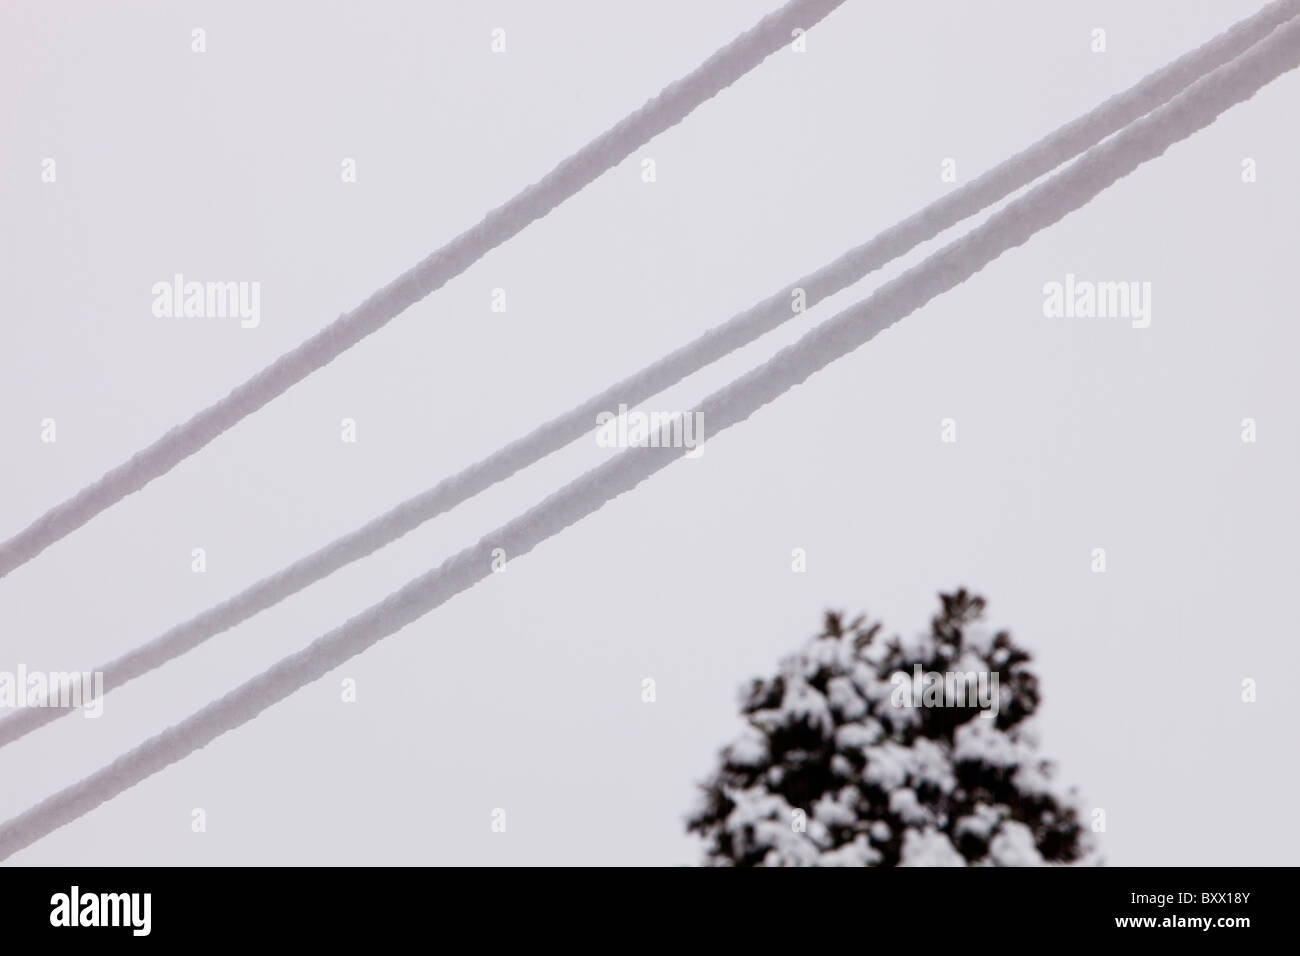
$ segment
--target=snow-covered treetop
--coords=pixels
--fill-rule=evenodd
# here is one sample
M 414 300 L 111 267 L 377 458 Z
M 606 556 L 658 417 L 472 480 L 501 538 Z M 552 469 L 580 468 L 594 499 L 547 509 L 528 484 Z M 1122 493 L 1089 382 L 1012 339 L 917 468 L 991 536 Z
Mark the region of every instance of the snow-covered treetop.
M 846 625 L 841 615 L 828 612 L 823 631 L 783 663 L 776 678 L 753 680 L 740 696 L 747 729 L 721 752 L 721 766 L 703 786 L 703 799 L 687 826 L 706 839 L 707 862 L 714 865 L 1033 865 L 1090 861 L 1093 847 L 1074 795 L 1055 791 L 1052 766 L 1038 756 L 1030 720 L 1040 702 L 1038 681 L 1029 668 L 1030 655 L 1015 645 L 1007 632 L 991 633 L 981 625 L 985 600 L 963 590 L 941 596 L 941 612 L 932 619 L 930 630 L 912 641 L 880 638 L 881 625 L 859 618 Z

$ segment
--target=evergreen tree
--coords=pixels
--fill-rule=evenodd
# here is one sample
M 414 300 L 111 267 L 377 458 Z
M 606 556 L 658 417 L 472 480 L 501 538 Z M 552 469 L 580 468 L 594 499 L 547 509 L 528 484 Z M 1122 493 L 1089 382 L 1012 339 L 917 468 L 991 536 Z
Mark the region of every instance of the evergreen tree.
M 932 619 L 930 632 L 911 642 L 880 638 L 881 625 L 859 618 L 846 626 L 838 613 L 827 613 L 823 632 L 783 664 L 775 679 L 754 679 L 740 699 L 748 730 L 721 753 L 721 767 L 703 787 L 703 800 L 687 827 L 705 838 L 711 865 L 1035 865 L 1089 861 L 1093 848 L 1073 795 L 1056 792 L 1051 764 L 1039 757 L 1030 721 L 1040 702 L 1038 680 L 1029 668 L 1030 656 L 1004 632 L 990 633 L 980 623 L 986 602 L 961 590 L 941 595 L 942 611 Z M 954 681 L 967 681 L 968 696 L 943 696 L 943 681 L 927 675 L 954 675 Z

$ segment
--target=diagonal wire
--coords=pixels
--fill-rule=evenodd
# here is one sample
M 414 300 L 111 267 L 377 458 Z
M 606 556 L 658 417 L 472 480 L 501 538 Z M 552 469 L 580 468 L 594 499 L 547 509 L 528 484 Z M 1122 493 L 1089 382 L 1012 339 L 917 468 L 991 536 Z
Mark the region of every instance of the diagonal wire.
M 1035 180 L 1171 98 L 1195 80 L 1228 61 L 1300 11 L 1300 0 L 1278 0 L 1012 157 L 818 270 L 785 286 L 770 297 L 485 458 L 220 603 L 95 670 L 103 674 L 105 694 L 157 668 L 353 562 L 371 554 L 432 519 L 590 432 L 597 413 L 624 405 L 636 405 L 793 318 L 791 290 L 804 288 L 808 308 L 955 224 Z M 68 713 L 68 708 L 23 708 L 0 720 L 0 748 Z
M 551 172 L 397 278 L 219 400 L 45 514 L 0 546 L 0 579 L 128 495 L 175 467 L 228 429 L 328 363 L 475 263 L 478 259 L 557 207 L 655 136 L 677 124 L 691 112 L 789 42 L 792 28 L 811 28 L 845 0 L 792 0 L 708 58 L 703 64 L 557 166 Z
M 1134 123 L 991 216 L 985 222 L 778 352 L 772 359 L 707 397 L 691 414 L 702 414 L 714 435 L 735 424 L 942 293 L 964 282 L 993 260 L 1086 203 L 1116 181 L 1216 119 L 1226 109 L 1253 96 L 1265 84 L 1300 64 L 1300 24 L 1299 20 L 1283 26 L 1158 109 Z M 536 506 L 294 654 L 78 782 L 67 787 L 0 826 L 0 860 L 7 857 L 255 717 L 264 710 L 488 576 L 495 547 L 516 558 L 631 489 L 685 453 L 687 449 L 662 446 L 628 449 L 572 482 Z

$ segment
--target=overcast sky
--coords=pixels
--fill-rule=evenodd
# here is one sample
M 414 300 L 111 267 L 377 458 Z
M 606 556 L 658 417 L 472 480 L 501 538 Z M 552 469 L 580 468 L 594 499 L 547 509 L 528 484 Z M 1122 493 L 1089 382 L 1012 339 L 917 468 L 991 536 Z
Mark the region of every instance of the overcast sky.
M 12 858 L 14 864 L 682 864 L 700 860 L 682 822 L 719 749 L 739 731 L 735 690 L 814 634 L 827 607 L 867 613 L 898 633 L 925 628 L 941 590 L 964 585 L 988 597 L 990 618 L 1035 654 L 1044 696 L 1042 750 L 1108 819 L 1101 847 L 1109 864 L 1282 864 L 1296 860 L 1294 675 L 1300 672 L 1293 608 L 1300 526 L 1294 254 L 1300 195 L 1300 77 L 1291 74 L 740 426 L 267 713 Z M 5 537 L 260 369 L 512 195 L 773 9 L 777 0 L 698 3 L 8 3 L 0 11 L 1 140 L 0 537 Z M 939 174 L 951 157 L 960 184 L 1257 9 L 1260 2 L 849 3 L 808 34 L 807 52 L 783 51 L 461 276 L 189 460 L 0 582 L 0 669 L 89 670 L 351 529 L 800 277 L 955 187 Z M 0 817 L 7 818 L 190 713 L 469 544 L 610 454 L 592 436 L 107 699 L 102 720 L 66 719 L 0 751 Z M 933 242 L 646 405 L 682 410 L 937 247 Z M 176 275 L 261 283 L 261 320 L 156 318 L 151 287 Z M 1151 283 L 1151 322 L 1043 317 L 1043 285 L 1066 278 Z M 807 573 L 791 572 L 791 549 L 806 549 Z M 207 572 L 192 573 L 192 549 L 206 549 Z M 1245 678 L 1258 681 L 1258 702 L 1241 702 Z M 942 419 L 955 420 L 957 442 L 940 442 Z M 355 419 L 357 442 L 341 441 L 341 419 Z M 507 811 L 506 833 L 491 832 L 493 808 Z M 341 702 L 343 679 L 356 680 L 357 703 Z M 1091 571 L 1093 548 L 1106 549 L 1106 573 Z M 1242 419 L 1256 420 L 1258 441 L 1242 442 Z M 191 832 L 193 809 L 206 811 L 207 833 Z M 506 312 L 491 311 L 492 289 L 506 289 Z M 642 679 L 656 680 L 657 701 L 642 703 Z M 57 442 L 40 441 L 45 418 L 57 421 Z M 1255 159 L 1258 181 L 1242 183 L 1243 159 Z M 491 52 L 492 29 L 505 29 L 506 52 Z

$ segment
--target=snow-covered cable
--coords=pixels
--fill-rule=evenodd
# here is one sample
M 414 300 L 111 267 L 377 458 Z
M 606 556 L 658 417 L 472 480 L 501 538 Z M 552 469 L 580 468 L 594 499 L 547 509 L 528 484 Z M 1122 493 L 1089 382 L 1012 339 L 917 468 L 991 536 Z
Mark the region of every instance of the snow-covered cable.
M 45 514 L 0 546 L 0 578 L 8 574 L 128 495 L 175 467 L 228 429 L 334 359 L 474 264 L 477 260 L 568 199 L 655 136 L 668 129 L 789 42 L 792 29 L 812 27 L 845 0 L 791 0 L 623 120 L 559 164 L 551 172 L 397 278 L 216 402 Z
M 1278 0 L 1085 114 L 815 272 L 786 285 L 766 299 L 485 458 L 224 601 L 99 668 L 106 693 L 154 669 L 387 544 L 590 432 L 599 412 L 640 403 L 793 318 L 791 291 L 801 287 L 808 308 L 955 224 L 1035 180 L 1171 98 L 1195 80 L 1228 61 L 1300 11 L 1300 0 Z M 28 708 L 0 719 L 0 748 L 71 711 L 57 708 Z
M 737 423 L 940 294 L 964 282 L 997 257 L 1083 205 L 1118 179 L 1210 123 L 1228 107 L 1247 99 L 1268 82 L 1300 64 L 1300 21 L 1286 24 L 1149 115 L 1137 121 L 989 217 L 987 221 L 778 352 L 772 359 L 709 396 L 692 413 L 703 414 L 713 435 Z M 685 447 L 630 448 L 569 484 L 528 511 L 363 612 L 177 724 L 156 735 L 98 771 L 52 795 L 0 827 L 0 859 L 4 859 L 226 733 L 252 720 L 261 712 L 491 574 L 492 550 L 501 548 L 514 559 L 629 490 L 688 451 Z

